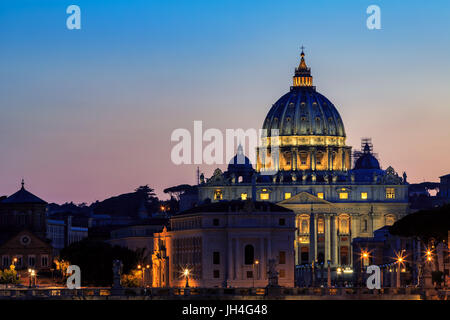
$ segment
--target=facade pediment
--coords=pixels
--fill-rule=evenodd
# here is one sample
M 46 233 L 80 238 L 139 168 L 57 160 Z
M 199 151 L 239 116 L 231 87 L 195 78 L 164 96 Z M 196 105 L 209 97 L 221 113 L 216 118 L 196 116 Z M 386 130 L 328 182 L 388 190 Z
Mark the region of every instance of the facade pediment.
M 28 249 L 45 248 L 51 248 L 50 244 L 45 242 L 31 232 L 27 230 L 23 230 L 14 236 L 2 244 L 0 247 L 1 250 L 8 248 L 9 249 L 18 249 L 18 250 L 26 248 Z
M 277 204 L 282 205 L 289 205 L 304 204 L 329 205 L 333 205 L 332 203 L 323 199 L 318 198 L 318 197 L 307 192 L 301 192 L 288 199 L 282 201 Z

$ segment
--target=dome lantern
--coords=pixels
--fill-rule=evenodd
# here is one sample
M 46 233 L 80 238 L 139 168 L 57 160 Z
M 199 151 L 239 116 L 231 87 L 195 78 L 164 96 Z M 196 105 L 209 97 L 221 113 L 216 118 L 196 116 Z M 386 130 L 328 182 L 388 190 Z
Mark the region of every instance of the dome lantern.
M 310 68 L 307 67 L 305 60 L 305 55 L 303 50 L 304 48 L 302 45 L 301 50 L 302 48 L 301 54 L 301 58 L 299 66 L 295 69 L 295 73 L 293 77 L 293 86 L 296 87 L 313 87 L 312 84 L 312 79 L 311 72 Z

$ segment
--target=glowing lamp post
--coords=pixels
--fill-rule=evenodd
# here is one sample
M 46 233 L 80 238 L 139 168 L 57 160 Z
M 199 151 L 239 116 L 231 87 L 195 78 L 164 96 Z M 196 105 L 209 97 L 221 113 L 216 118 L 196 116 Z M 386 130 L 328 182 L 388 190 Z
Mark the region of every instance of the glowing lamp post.
M 364 267 L 365 265 L 369 265 L 368 264 L 369 253 L 366 251 L 362 251 L 361 256 L 361 285 L 363 285 L 363 281 L 364 275 L 363 276 Z
M 399 288 L 400 288 L 400 283 L 401 279 L 400 276 L 401 268 L 401 264 L 402 264 L 404 260 L 401 256 L 397 258 L 397 264 L 398 262 L 397 269 L 397 276 L 396 287 Z
M 255 278 L 256 274 L 255 270 L 258 265 L 259 265 L 259 261 L 257 260 L 255 260 L 253 264 L 253 289 L 255 286 Z
M 28 269 L 29 279 L 29 286 L 31 289 L 32 285 L 33 287 L 36 286 L 36 271 L 33 269 Z
M 150 267 L 149 265 L 144 266 L 138 265 L 137 267 L 140 271 L 141 269 L 142 275 L 142 287 L 145 287 L 145 271 L 151 268 Z
M 185 269 L 183 273 L 184 276 L 186 280 L 185 287 L 185 288 L 189 288 L 189 270 L 187 269 Z
M 432 261 L 432 254 L 431 250 L 428 249 L 426 252 L 427 261 L 430 262 Z

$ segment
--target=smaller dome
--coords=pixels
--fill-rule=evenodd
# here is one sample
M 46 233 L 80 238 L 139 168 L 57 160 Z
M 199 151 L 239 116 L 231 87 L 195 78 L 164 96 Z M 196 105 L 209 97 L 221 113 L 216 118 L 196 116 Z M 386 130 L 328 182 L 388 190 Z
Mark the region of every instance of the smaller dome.
M 370 143 L 366 143 L 363 148 L 363 152 L 362 153 L 356 161 L 355 163 L 354 170 L 368 170 L 366 169 L 374 170 L 372 169 L 380 170 L 380 166 L 379 162 L 373 154 L 372 155 L 371 148 L 369 144 Z

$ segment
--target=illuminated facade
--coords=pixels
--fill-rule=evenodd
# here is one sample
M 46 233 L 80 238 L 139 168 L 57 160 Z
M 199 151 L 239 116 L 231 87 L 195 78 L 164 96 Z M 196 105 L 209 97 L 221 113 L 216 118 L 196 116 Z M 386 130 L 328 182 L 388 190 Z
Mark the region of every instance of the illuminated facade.
M 292 211 L 274 204 L 265 202 L 241 201 L 227 201 L 192 208 L 170 218 L 170 228 L 154 235 L 153 268 L 153 287 L 184 287 L 186 283 L 185 271 L 189 274 L 189 287 L 264 287 L 268 285 L 268 259 L 276 259 L 279 285 L 289 287 L 294 286 L 294 257 L 295 215 Z
M 281 97 L 270 109 L 263 124 L 263 129 L 267 129 L 267 136 L 262 138 L 262 144 L 257 150 L 256 171 L 242 152 L 242 148 L 238 149 L 238 155 L 233 158 L 225 172 L 217 168 L 210 179 L 203 179 L 198 187 L 200 201 L 210 200 L 216 202 L 223 200 L 250 199 L 272 202 L 290 209 L 296 212 L 295 263 L 299 265 L 313 262 L 324 263 L 330 262 L 333 267 L 344 266 L 352 267 L 353 262 L 351 241 L 356 237 L 372 237 L 374 231 L 386 225 L 390 225 L 408 213 L 408 185 L 405 172 L 401 178 L 391 166 L 383 170 L 373 152 L 371 141 L 363 138 L 361 151 L 357 151 L 352 156 L 352 148 L 346 145 L 346 137 L 343 122 L 335 106 L 325 97 L 316 91 L 310 71 L 305 62 L 305 56 L 302 51 L 300 66 L 296 68 L 292 86 L 289 92 Z M 267 171 L 275 172 L 271 176 Z

